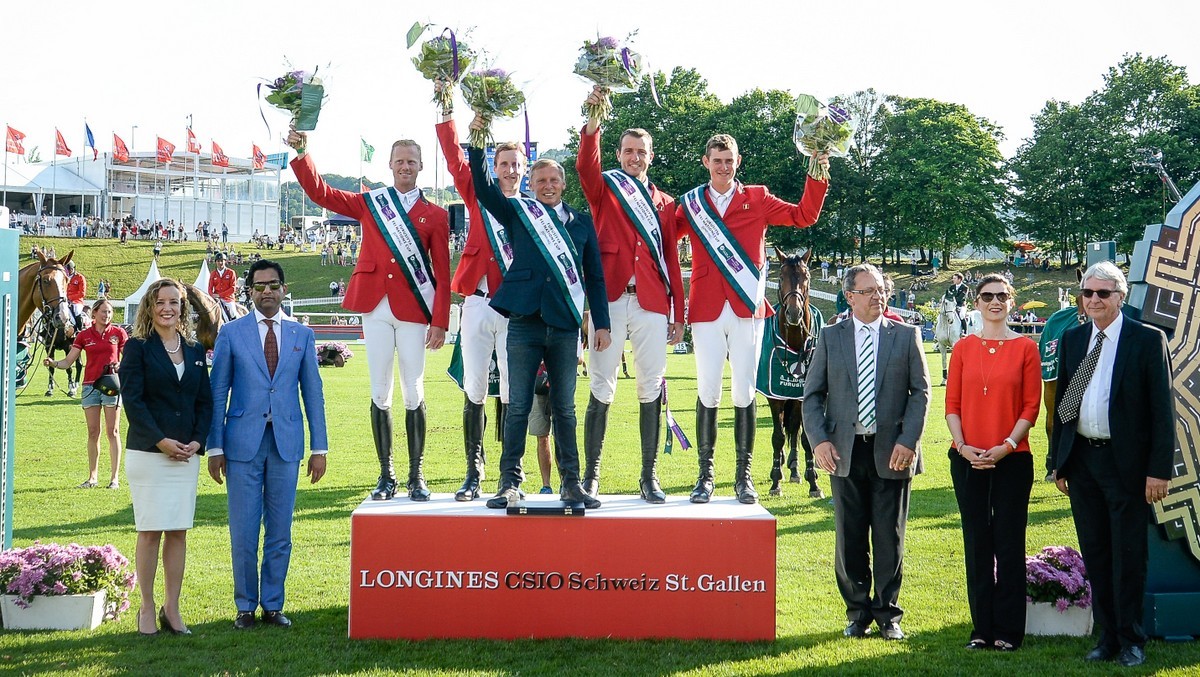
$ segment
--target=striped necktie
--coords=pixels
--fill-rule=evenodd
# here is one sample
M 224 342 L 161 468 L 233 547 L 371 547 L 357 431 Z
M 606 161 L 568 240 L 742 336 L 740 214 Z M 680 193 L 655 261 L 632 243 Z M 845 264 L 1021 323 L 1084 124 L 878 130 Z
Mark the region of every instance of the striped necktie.
M 874 347 L 873 332 L 869 326 L 863 326 L 862 330 L 865 334 L 858 356 L 858 419 L 862 426 L 869 431 L 875 423 L 875 409 L 876 363 Z

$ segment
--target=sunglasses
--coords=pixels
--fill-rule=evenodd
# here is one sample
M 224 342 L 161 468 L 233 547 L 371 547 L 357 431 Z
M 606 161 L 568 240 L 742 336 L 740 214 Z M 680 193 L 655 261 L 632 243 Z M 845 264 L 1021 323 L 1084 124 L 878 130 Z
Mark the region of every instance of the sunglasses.
M 253 289 L 258 292 L 265 292 L 268 288 L 273 291 L 279 290 L 282 286 L 282 282 L 277 280 L 265 283 L 255 283 L 251 285 Z
M 1086 298 L 1091 298 L 1097 295 L 1100 299 L 1105 300 L 1115 293 L 1120 293 L 1116 290 L 1109 290 L 1105 289 L 1101 290 L 1087 289 L 1082 289 L 1081 294 Z
M 1011 298 L 1007 292 L 980 292 L 979 297 L 983 302 L 988 303 L 992 302 L 995 300 L 1003 303 L 1008 301 Z

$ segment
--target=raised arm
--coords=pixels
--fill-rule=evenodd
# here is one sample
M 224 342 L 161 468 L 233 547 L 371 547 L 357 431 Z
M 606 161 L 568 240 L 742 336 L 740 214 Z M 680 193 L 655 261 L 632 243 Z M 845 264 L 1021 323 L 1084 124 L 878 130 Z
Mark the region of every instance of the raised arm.
M 469 145 L 468 150 L 469 165 L 476 197 L 486 210 L 507 226 L 515 214 L 512 206 L 502 192 L 497 184 L 493 182 L 485 166 L 484 154 L 483 150 Z

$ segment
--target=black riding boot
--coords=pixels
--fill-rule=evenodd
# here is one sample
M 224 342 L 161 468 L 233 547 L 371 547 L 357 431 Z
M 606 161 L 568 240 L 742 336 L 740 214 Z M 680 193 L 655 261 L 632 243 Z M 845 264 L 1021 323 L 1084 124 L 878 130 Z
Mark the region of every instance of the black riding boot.
M 585 465 L 582 484 L 583 491 L 595 499 L 598 494 L 600 462 L 607 424 L 609 405 L 601 402 L 589 393 L 589 402 L 585 413 L 584 426 L 584 443 Z
M 639 487 L 641 498 L 649 503 L 658 504 L 665 503 L 665 495 L 660 486 L 656 473 L 656 463 L 660 439 L 662 406 L 660 397 L 650 402 L 639 404 L 639 420 L 642 460 L 642 467 Z
M 455 495 L 456 501 L 472 501 L 480 495 L 480 485 L 484 477 L 483 446 L 483 437 L 485 422 L 484 404 L 476 404 L 465 398 L 463 413 L 463 424 L 467 471 L 466 477 L 462 485 Z
M 405 411 L 406 438 L 408 447 L 409 463 L 409 475 L 406 487 L 408 491 L 409 498 L 414 501 L 429 501 L 431 494 L 424 480 L 422 466 L 425 447 L 426 427 L 426 408 L 423 401 L 416 409 Z
M 751 474 L 751 464 L 756 428 L 756 405 L 753 401 L 748 407 L 734 407 L 734 426 L 736 461 L 734 492 L 740 502 L 746 504 L 757 503 L 758 495 L 753 485 Z
M 397 482 L 393 469 L 392 457 L 393 435 L 393 423 L 390 409 L 381 409 L 372 402 L 370 411 L 371 423 L 374 442 L 380 466 L 380 474 L 377 486 L 370 496 L 372 500 L 390 500 L 395 494 L 397 487 Z
M 696 407 L 696 424 L 697 446 L 699 462 L 699 473 L 697 483 L 690 496 L 690 501 L 694 503 L 708 503 L 714 491 L 714 448 L 716 436 L 716 428 L 717 408 L 707 408 L 698 399 Z

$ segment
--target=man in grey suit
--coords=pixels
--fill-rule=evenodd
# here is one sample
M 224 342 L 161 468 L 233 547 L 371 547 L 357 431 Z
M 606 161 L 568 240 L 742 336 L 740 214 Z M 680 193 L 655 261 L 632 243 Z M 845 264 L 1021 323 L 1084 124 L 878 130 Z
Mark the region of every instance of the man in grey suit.
M 881 271 L 868 263 L 850 268 L 843 279 L 843 288 L 853 316 L 824 331 L 807 374 L 803 410 L 804 428 L 813 444 L 817 465 L 831 474 L 836 530 L 835 570 L 838 587 L 846 603 L 848 624 L 843 634 L 848 637 L 865 637 L 873 620 L 886 640 L 904 639 L 899 623 L 903 612 L 897 603 L 903 576 L 904 535 L 909 504 L 911 478 L 924 470 L 919 447 L 928 409 L 930 382 L 919 333 L 915 327 L 891 321 L 881 316 L 886 301 Z

